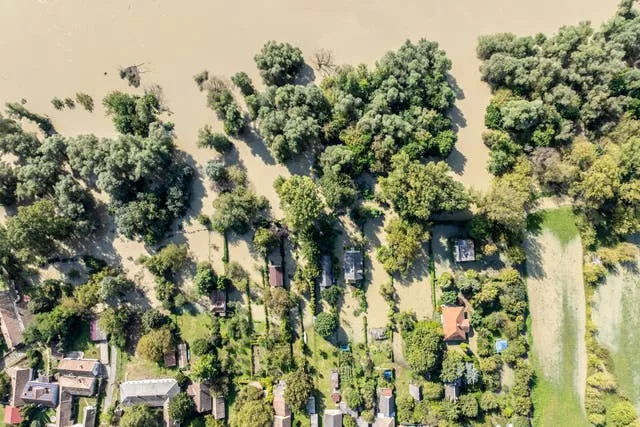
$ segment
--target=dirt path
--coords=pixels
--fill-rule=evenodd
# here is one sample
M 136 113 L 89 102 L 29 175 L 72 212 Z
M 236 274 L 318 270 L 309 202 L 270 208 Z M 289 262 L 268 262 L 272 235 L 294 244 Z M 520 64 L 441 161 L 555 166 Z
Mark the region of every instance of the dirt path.
M 534 362 L 545 379 L 556 386 L 558 394 L 549 396 L 551 401 L 549 407 L 558 409 L 571 402 L 561 402 L 565 397 L 564 392 L 578 400 L 580 412 L 583 406 L 587 366 L 585 339 L 585 325 L 586 321 L 585 298 L 582 276 L 582 250 L 579 238 L 575 238 L 565 246 L 549 231 L 545 229 L 537 236 L 528 235 L 525 241 L 525 248 L 527 255 L 527 279 L 530 313 L 532 321 L 533 350 Z M 544 411 L 547 408 L 536 408 Z

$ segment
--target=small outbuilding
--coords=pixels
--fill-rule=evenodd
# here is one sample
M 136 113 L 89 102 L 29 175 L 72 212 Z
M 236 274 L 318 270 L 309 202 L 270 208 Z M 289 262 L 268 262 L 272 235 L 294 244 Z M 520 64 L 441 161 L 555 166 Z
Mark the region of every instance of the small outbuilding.
M 355 283 L 363 279 L 363 264 L 362 251 L 355 249 L 347 249 L 344 254 L 344 279 L 346 283 Z
M 226 293 L 221 290 L 213 290 L 210 295 L 211 302 L 212 306 L 211 310 L 213 313 L 223 317 L 226 316 Z
M 216 395 L 212 399 L 212 414 L 215 419 L 221 420 L 225 419 L 226 415 L 226 411 L 225 400 L 223 396 Z
M 452 383 L 447 383 L 444 385 L 445 399 L 454 402 L 458 400 L 460 393 L 460 386 L 457 381 Z
M 333 280 L 332 263 L 331 256 L 326 254 L 322 256 L 320 261 L 321 265 L 322 271 L 319 284 L 321 289 L 325 289 L 333 285 Z
M 395 414 L 395 400 L 392 388 L 381 388 L 378 393 L 378 414 L 380 418 L 394 418 Z
M 475 261 L 475 257 L 474 242 L 470 239 L 459 239 L 454 241 L 454 256 L 456 262 L 466 262 Z
M 178 368 L 180 369 L 184 369 L 188 366 L 189 362 L 189 356 L 187 346 L 185 342 L 178 344 L 177 348 L 178 354 Z
M 370 328 L 369 330 L 369 334 L 374 340 L 381 341 L 387 339 L 385 328 Z
M 204 413 L 208 412 L 212 410 L 212 402 L 213 400 L 210 392 L 210 388 L 208 384 L 200 382 L 196 382 L 188 386 L 187 390 L 187 394 L 192 397 L 194 402 L 196 411 L 199 413 Z
M 421 393 L 421 389 L 420 385 L 419 385 L 412 383 L 410 384 L 409 385 L 409 393 L 413 398 L 415 401 L 420 402 L 422 399 Z
M 323 424 L 326 427 L 342 427 L 342 413 L 337 409 L 328 409 L 324 411 Z
M 90 338 L 92 342 L 103 342 L 107 340 L 107 334 L 100 328 L 98 319 L 94 317 L 90 322 Z
M 269 267 L 269 282 L 271 287 L 284 287 L 284 276 L 283 272 L 282 267 L 277 265 L 271 264 Z
M 338 371 L 336 369 L 332 369 L 331 371 L 330 380 L 331 385 L 334 390 L 338 390 L 340 387 L 340 380 Z
M 177 366 L 177 362 L 176 351 L 172 349 L 164 353 L 163 358 L 164 363 L 164 367 L 168 368 Z

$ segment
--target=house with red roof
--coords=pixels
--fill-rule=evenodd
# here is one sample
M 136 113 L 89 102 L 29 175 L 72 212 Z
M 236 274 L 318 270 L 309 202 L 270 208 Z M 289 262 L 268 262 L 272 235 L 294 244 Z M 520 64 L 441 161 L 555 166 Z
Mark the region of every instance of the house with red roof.
M 468 318 L 468 314 L 464 306 L 442 306 L 442 312 L 441 317 L 444 334 L 444 341 L 465 341 L 470 331 L 470 323 Z

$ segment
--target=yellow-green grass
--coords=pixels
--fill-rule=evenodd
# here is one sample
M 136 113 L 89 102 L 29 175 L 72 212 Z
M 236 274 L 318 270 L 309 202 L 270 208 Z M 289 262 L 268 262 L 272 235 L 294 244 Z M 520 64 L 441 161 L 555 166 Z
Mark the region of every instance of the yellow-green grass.
M 331 370 L 338 367 L 338 349 L 332 345 L 326 340 L 320 336 L 310 327 L 307 331 L 309 355 L 308 360 L 315 370 L 316 387 L 320 398 L 317 402 L 319 413 L 322 413 L 325 407 L 332 407 L 333 403 L 330 398 L 331 389 L 330 380 Z
M 209 313 L 201 312 L 195 310 L 191 312 L 186 311 L 179 315 L 175 316 L 175 320 L 180 330 L 183 341 L 184 340 L 191 344 L 197 339 L 202 338 L 206 338 L 210 333 L 212 325 L 211 318 Z
M 576 217 L 571 207 L 562 207 L 560 208 L 540 211 L 530 216 L 530 222 L 536 222 L 538 227 L 546 229 L 552 232 L 556 236 L 563 246 L 565 246 L 579 235 L 579 231 L 576 224 Z
M 74 331 L 73 341 L 70 346 L 71 350 L 84 352 L 84 357 L 88 359 L 99 359 L 100 355 L 97 346 L 91 341 L 90 336 L 90 328 L 88 323 L 82 323 L 79 328 Z

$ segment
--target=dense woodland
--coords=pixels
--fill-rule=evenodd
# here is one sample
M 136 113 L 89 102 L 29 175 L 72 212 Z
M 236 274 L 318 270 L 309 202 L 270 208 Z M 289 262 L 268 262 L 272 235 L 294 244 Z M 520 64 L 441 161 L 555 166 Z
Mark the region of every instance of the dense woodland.
M 180 223 L 188 208 L 196 170 L 176 147 L 161 90 L 153 86 L 138 94 L 111 92 L 101 100 L 119 135 L 113 138 L 59 136 L 49 118 L 30 111 L 21 103 L 8 104 L 0 124 L 0 182 L 0 202 L 10 215 L 0 229 L 0 279 L 30 298 L 28 309 L 36 318 L 24 332 L 30 367 L 44 369 L 43 350 L 53 345 L 62 350 L 72 349 L 75 331 L 97 312 L 113 346 L 161 367 L 164 353 L 184 339 L 175 317 L 190 303 L 204 303 L 213 292 L 244 294 L 249 305 L 231 304 L 228 318 L 212 316 L 208 334 L 190 343 L 194 361 L 188 372 L 174 372 L 184 392 L 189 382 L 206 381 L 233 406 L 228 421 L 231 426 L 272 426 L 272 387 L 280 378 L 286 381 L 285 399 L 297 419 L 304 419 L 307 399 L 317 388 L 319 375 L 301 334 L 303 307 L 310 307 L 314 332 L 333 346 L 344 288 L 337 284 L 319 292 L 322 255 L 333 256 L 341 222 L 348 217 L 359 227 L 386 212 L 386 243 L 374 251 L 391 278 L 382 293 L 390 308 L 386 334 L 400 333 L 411 380 L 422 385 L 424 400 L 416 402 L 405 389 L 396 389 L 398 422 L 438 425 L 482 425 L 498 422 L 528 427 L 533 408 L 530 393 L 536 378 L 529 360 L 526 287 L 520 267 L 525 259 L 521 244 L 537 200 L 548 195 L 568 195 L 579 218 L 583 244 L 593 256 L 585 264 L 585 283 L 595 286 L 618 263 L 630 260 L 633 254 L 624 237 L 640 231 L 640 49 L 640 16 L 629 0 L 623 0 L 615 17 L 596 30 L 587 24 L 561 28 L 554 37 L 501 34 L 480 37 L 477 48 L 483 78 L 494 92 L 486 111 L 483 141 L 490 149 L 489 171 L 495 176 L 486 194 L 471 193 L 455 180 L 445 160 L 456 143 L 456 128 L 450 116 L 456 94 L 448 75 L 452 63 L 434 41 L 409 41 L 371 66 L 315 64 L 328 72 L 316 86 L 299 47 L 270 40 L 254 58 L 263 82 L 256 86 L 244 71 L 231 76 L 231 82 L 203 71 L 193 78 L 223 126 L 223 134 L 206 125 L 200 129 L 197 145 L 215 152 L 202 168 L 202 176 L 216 193 L 213 216 L 199 216 L 200 224 L 224 236 L 223 271 L 215 271 L 210 262 L 194 259 L 185 244 L 165 244 L 165 235 Z M 444 345 L 440 322 L 416 319 L 415 313 L 397 311 L 392 281 L 408 274 L 424 243 L 429 240 L 434 214 L 465 212 L 471 219 L 465 228 L 484 256 L 500 255 L 509 268 L 488 272 L 444 273 L 435 280 L 441 305 L 456 305 L 463 297 L 472 307 L 471 323 L 477 337 L 477 348 Z M 273 183 L 285 217 L 273 218 L 268 201 L 253 190 L 243 169 L 229 159 L 236 143 L 255 131 L 279 164 L 306 157 L 314 167 L 311 174 L 280 177 Z M 156 307 L 142 309 L 131 301 L 140 290 L 120 267 L 86 255 L 85 247 L 107 227 L 104 212 L 111 216 L 120 236 L 144 242 L 151 254 L 137 260 L 153 275 Z M 375 368 L 373 348 L 364 342 L 340 354 L 340 365 L 352 372 L 343 385 L 343 401 L 369 423 L 376 417 L 376 389 L 396 384 Z M 291 285 L 270 289 L 265 269 L 263 283 L 254 284 L 243 267 L 229 259 L 227 238 L 249 234 L 256 255 L 266 266 L 270 255 L 292 246 L 298 263 Z M 593 327 L 588 332 L 590 364 L 585 407 L 591 423 L 602 426 L 611 418 L 637 417 L 622 396 L 610 412 L 604 397 L 615 392 L 604 349 L 597 344 Z M 79 261 L 87 278 L 74 286 L 62 280 L 30 280 L 37 269 L 64 257 Z M 112 407 L 102 421 L 126 427 L 158 425 L 158 412 L 136 405 L 119 414 Z M 168 406 L 172 418 L 193 426 L 225 425 L 211 417 L 197 417 L 192 399 L 182 391 Z M 268 319 L 264 331 L 255 331 L 250 302 L 264 303 Z M 444 385 L 455 383 L 462 389 L 458 401 L 444 399 Z M 366 313 L 365 282 L 351 286 Z M 198 294 L 192 296 L 180 287 L 187 270 Z M 513 386 L 505 388 L 500 379 L 504 368 L 514 371 Z M 509 347 L 498 355 L 494 350 L 495 339 L 508 338 Z M 84 93 L 76 100 L 91 111 L 94 101 Z M 23 129 L 23 120 L 34 122 L 41 130 L 34 134 Z M 360 236 L 348 236 L 355 247 L 365 248 Z M 251 380 L 261 381 L 267 393 L 247 384 Z M 256 347 L 263 356 L 254 373 Z M 107 195 L 106 207 L 96 199 L 98 194 Z M 72 104 L 54 98 L 56 108 Z M 7 387 L 0 376 L 0 393 Z M 344 426 L 356 421 L 347 415 Z

